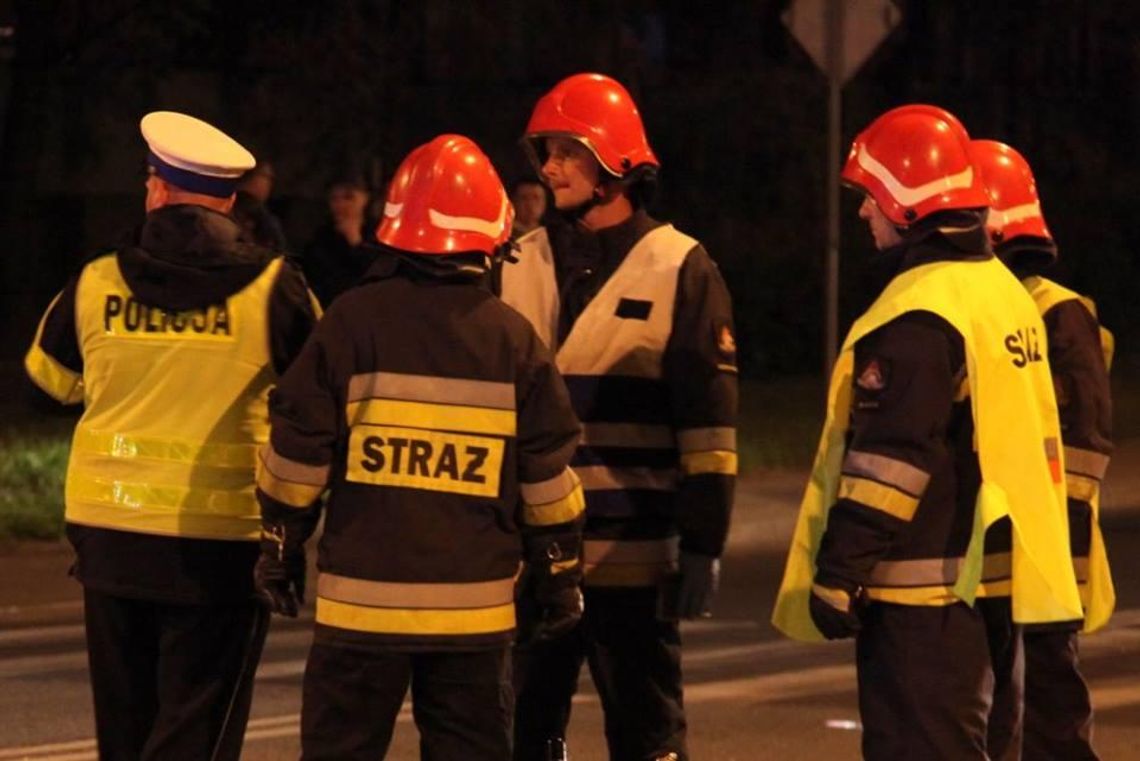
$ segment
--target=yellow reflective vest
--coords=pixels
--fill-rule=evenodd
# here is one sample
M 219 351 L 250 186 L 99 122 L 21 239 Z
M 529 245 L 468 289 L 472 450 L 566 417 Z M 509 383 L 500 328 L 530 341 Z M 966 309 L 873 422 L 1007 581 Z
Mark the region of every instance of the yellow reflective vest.
M 83 357 L 82 393 L 86 409 L 74 432 L 66 480 L 66 520 L 71 523 L 145 534 L 228 540 L 255 540 L 259 534 L 260 512 L 253 493 L 256 452 L 268 437 L 267 395 L 276 378 L 271 361 L 266 315 L 269 295 L 283 260 L 273 260 L 251 284 L 222 302 L 198 310 L 171 312 L 141 303 L 132 295 L 113 254 L 90 262 L 79 278 L 76 293 L 76 329 Z M 33 378 L 38 375 L 37 339 L 26 363 Z
M 815 571 L 814 560 L 827 523 L 827 513 L 836 500 L 850 411 L 855 344 L 860 338 L 905 313 L 918 310 L 935 313 L 960 332 L 965 346 L 969 388 L 982 481 L 976 502 L 974 531 L 953 592 L 956 598 L 972 605 L 980 586 L 985 528 L 1008 515 L 1013 529 L 1011 601 L 1014 621 L 1029 623 L 1080 619 L 1081 606 L 1069 552 L 1060 432 L 1052 382 L 1045 356 L 1045 325 L 1017 281 L 996 258 L 982 261 L 937 262 L 910 269 L 894 278 L 871 307 L 853 325 L 844 342 L 830 382 L 827 416 L 809 483 L 806 489 L 772 620 L 776 627 L 790 637 L 806 641 L 823 640 L 808 614 L 808 601 Z
M 1091 532 L 1091 541 L 1089 549 L 1087 580 L 1079 584 L 1082 603 L 1085 609 L 1083 629 L 1086 633 L 1095 631 L 1107 623 L 1115 607 L 1115 591 L 1102 532 L 1099 522 L 1099 507 L 1100 501 L 1099 480 L 1089 500 L 1092 511 Z M 1094 318 L 1098 318 L 1096 305 L 1092 300 L 1043 277 L 1031 276 L 1022 281 L 1037 306 L 1039 313 L 1043 316 L 1054 307 L 1063 302 L 1078 301 Z M 1099 326 L 1100 342 L 1106 369 L 1111 368 L 1115 345 L 1113 334 L 1103 326 Z

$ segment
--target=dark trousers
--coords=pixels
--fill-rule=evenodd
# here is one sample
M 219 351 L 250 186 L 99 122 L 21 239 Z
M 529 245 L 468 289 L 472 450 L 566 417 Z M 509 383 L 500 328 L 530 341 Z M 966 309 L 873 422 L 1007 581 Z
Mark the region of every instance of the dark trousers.
M 1078 636 L 1076 631 L 1029 627 L 1024 634 L 1026 667 L 1025 682 L 1025 739 L 1023 757 L 1024 761 L 1094 761 L 1098 758 L 1091 746 L 1093 715 L 1089 691 L 1078 667 Z
M 682 697 L 681 646 L 678 623 L 659 621 L 656 616 L 657 593 L 655 589 L 586 589 L 584 618 L 575 630 L 559 640 L 515 650 L 515 682 L 517 697 L 514 761 L 546 761 L 545 750 L 548 739 L 564 737 L 582 662 L 586 659 L 603 704 L 606 736 L 611 761 L 643 761 L 674 752 L 682 760 L 686 758 L 686 725 Z
M 252 699 L 254 675 L 267 632 L 268 614 L 259 602 L 210 605 L 180 605 L 124 598 L 85 590 L 85 617 L 89 665 L 93 692 L 100 761 L 238 761 Z
M 302 758 L 306 761 L 377 761 L 386 755 L 403 698 L 411 684 L 414 719 L 421 735 L 421 758 L 427 761 L 504 761 L 510 758 L 513 697 L 510 681 L 511 663 L 507 646 L 491 651 L 407 653 L 353 649 L 317 643 L 311 647 L 303 682 L 302 725 Z
M 868 761 L 907 759 L 961 761 L 1019 759 L 1021 750 L 1024 671 L 1021 628 L 1012 623 L 1008 598 L 979 599 L 973 608 L 961 603 L 944 607 L 924 607 L 874 603 L 866 609 L 856 644 L 860 711 L 864 727 L 863 754 Z

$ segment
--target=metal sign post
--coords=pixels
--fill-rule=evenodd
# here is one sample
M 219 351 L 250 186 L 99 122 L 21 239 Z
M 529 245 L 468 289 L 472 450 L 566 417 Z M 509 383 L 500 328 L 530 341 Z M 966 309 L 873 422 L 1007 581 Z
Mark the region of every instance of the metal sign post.
M 828 378 L 838 350 L 838 289 L 840 230 L 839 219 L 839 179 L 841 155 L 842 119 L 841 101 L 842 89 L 874 50 L 898 23 L 901 15 L 892 0 L 796 0 L 784 15 L 784 21 L 796 39 L 828 77 L 829 87 L 827 143 L 828 168 L 827 209 L 827 243 L 824 272 L 824 369 Z

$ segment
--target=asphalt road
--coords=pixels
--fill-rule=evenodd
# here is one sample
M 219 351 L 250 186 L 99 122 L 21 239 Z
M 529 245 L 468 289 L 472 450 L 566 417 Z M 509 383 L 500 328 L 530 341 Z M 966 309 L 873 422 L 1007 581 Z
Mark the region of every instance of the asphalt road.
M 772 471 L 743 479 L 715 619 L 685 625 L 686 701 L 689 709 L 691 749 L 695 760 L 777 760 L 857 759 L 860 738 L 851 644 L 803 645 L 781 639 L 767 623 L 793 522 L 804 474 Z M 65 576 L 70 557 L 65 547 L 49 546 L 15 547 L 0 551 L 0 761 L 23 759 L 67 761 L 96 758 L 78 590 Z M 1120 600 L 1111 627 L 1082 641 L 1082 655 L 1097 711 L 1096 743 L 1104 760 L 1140 758 L 1140 546 L 1140 441 L 1117 456 L 1106 492 L 1104 522 Z M 252 761 L 296 759 L 300 677 L 309 640 L 309 621 L 275 621 L 260 669 L 243 758 Z M 605 760 L 599 703 L 584 672 L 569 735 L 571 758 L 577 761 Z M 405 705 L 389 759 L 418 759 L 416 730 Z

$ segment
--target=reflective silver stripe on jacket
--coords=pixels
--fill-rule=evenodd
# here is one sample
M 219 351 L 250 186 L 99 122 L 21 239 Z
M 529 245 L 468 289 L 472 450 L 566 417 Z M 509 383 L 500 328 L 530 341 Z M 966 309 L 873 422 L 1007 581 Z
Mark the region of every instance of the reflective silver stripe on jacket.
M 497 409 L 512 410 L 516 408 L 515 388 L 512 383 L 385 372 L 376 372 L 353 375 L 349 381 L 347 403 L 375 398 L 484 407 Z
M 514 598 L 515 578 L 511 577 L 496 580 L 464 583 L 404 583 L 373 581 L 340 576 L 326 572 L 319 574 L 317 596 L 334 601 L 372 607 L 411 609 L 469 609 L 493 607 L 511 603 Z
M 929 586 L 951 585 L 956 582 L 965 561 L 964 557 L 909 560 L 879 561 L 872 570 L 868 583 L 871 586 L 894 587 Z M 1010 578 L 1013 561 L 1010 553 L 993 553 L 984 556 L 981 582 L 989 582 Z
M 524 502 L 530 505 L 541 505 L 551 503 L 564 498 L 573 491 L 578 482 L 573 471 L 566 467 L 558 475 L 544 481 L 529 483 L 524 482 L 520 483 L 520 493 Z
M 1066 471 L 1098 480 L 1103 480 L 1110 460 L 1110 456 L 1091 450 L 1067 446 L 1064 449 Z
M 675 536 L 653 540 L 604 540 L 588 539 L 583 542 L 583 561 L 587 564 L 635 564 L 668 563 L 676 561 L 679 556 L 679 538 Z
M 858 451 L 848 451 L 842 466 L 842 474 L 864 477 L 896 488 L 914 497 L 922 497 L 930 478 L 930 474 L 906 462 L 881 455 Z
M 608 422 L 584 422 L 580 446 L 595 447 L 619 447 L 665 449 L 674 449 L 677 443 L 673 430 L 670 426 L 632 423 Z
M 315 466 L 289 459 L 276 452 L 268 443 L 260 451 L 262 463 L 272 476 L 279 480 L 314 486 L 323 486 L 328 482 L 331 466 Z
M 638 489 L 658 491 L 674 491 L 678 488 L 679 478 L 678 470 L 672 468 L 662 469 L 643 467 L 614 467 L 599 465 L 575 466 L 574 470 L 580 478 L 584 491 L 603 490 L 615 490 Z
M 677 432 L 677 441 L 679 450 L 683 453 L 707 451 L 737 451 L 737 436 L 735 427 L 708 427 L 681 430 Z

